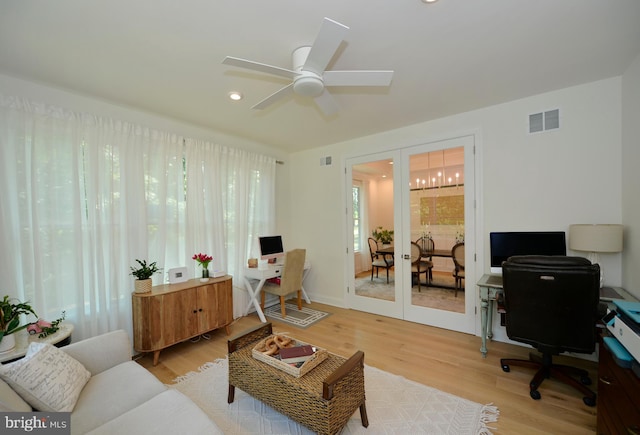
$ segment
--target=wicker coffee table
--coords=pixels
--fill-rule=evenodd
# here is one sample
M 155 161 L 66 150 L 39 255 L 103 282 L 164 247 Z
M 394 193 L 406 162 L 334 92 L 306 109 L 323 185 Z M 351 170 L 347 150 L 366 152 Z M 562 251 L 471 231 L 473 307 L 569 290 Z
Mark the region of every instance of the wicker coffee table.
M 272 334 L 272 324 L 267 323 L 250 330 L 228 341 L 229 379 L 228 404 L 234 401 L 235 386 L 283 414 L 320 434 L 336 434 L 344 427 L 355 411 L 359 409 L 363 426 L 368 428 L 368 422 L 365 404 L 364 377 L 364 352 L 358 351 L 349 360 L 333 354 L 309 372 L 298 378 L 254 358 L 251 351 L 256 342 Z

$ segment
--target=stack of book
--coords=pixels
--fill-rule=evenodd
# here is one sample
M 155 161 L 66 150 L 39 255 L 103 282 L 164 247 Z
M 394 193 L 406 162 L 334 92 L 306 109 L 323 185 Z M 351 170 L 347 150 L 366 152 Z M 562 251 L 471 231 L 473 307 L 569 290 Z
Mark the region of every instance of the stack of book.
M 298 366 L 301 365 L 309 359 L 314 355 L 315 351 L 314 347 L 310 345 L 303 345 L 299 346 L 281 349 L 279 353 L 280 355 L 280 360 L 286 363 Z

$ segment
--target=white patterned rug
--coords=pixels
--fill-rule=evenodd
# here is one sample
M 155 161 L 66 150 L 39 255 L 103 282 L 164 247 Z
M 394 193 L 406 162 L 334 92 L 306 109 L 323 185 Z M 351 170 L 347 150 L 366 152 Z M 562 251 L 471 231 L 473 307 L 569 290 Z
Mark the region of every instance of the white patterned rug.
M 365 382 L 366 404 L 369 427 L 364 429 L 357 410 L 341 434 L 376 434 L 491 434 L 489 424 L 497 421 L 499 411 L 495 406 L 479 404 L 417 383 L 396 375 L 365 365 Z M 212 363 L 207 363 L 197 372 L 192 372 L 175 380 L 176 384 L 168 385 L 185 394 L 207 413 L 225 434 L 314 434 L 311 431 L 236 388 L 233 404 L 227 404 L 228 382 L 228 364 L 226 359 L 219 359 Z
M 330 315 L 329 313 L 303 306 L 301 310 L 297 310 L 297 304 L 291 304 L 285 303 L 286 312 L 286 316 L 283 320 L 281 313 L 280 303 L 267 308 L 264 311 L 265 316 L 284 323 L 304 329 Z

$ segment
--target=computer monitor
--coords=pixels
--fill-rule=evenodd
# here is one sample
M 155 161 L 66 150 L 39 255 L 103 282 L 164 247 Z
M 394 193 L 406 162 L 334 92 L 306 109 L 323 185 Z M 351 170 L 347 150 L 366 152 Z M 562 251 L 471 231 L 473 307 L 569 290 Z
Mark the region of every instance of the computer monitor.
M 282 241 L 282 237 L 278 235 L 279 236 L 263 236 L 259 237 L 259 242 L 262 260 L 270 260 L 285 256 Z
M 502 262 L 515 255 L 566 255 L 566 249 L 565 232 L 559 231 L 552 231 L 550 232 L 490 232 L 490 239 L 491 273 L 502 274 Z

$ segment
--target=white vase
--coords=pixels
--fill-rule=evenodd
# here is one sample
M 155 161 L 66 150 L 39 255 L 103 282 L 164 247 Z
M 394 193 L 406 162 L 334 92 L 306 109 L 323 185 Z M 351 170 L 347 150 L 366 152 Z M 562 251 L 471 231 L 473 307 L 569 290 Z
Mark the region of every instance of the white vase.
M 0 342 L 0 353 L 4 353 L 12 351 L 15 347 L 16 345 L 15 337 L 14 333 L 9 335 L 5 335 L 3 336 L 1 341 Z

